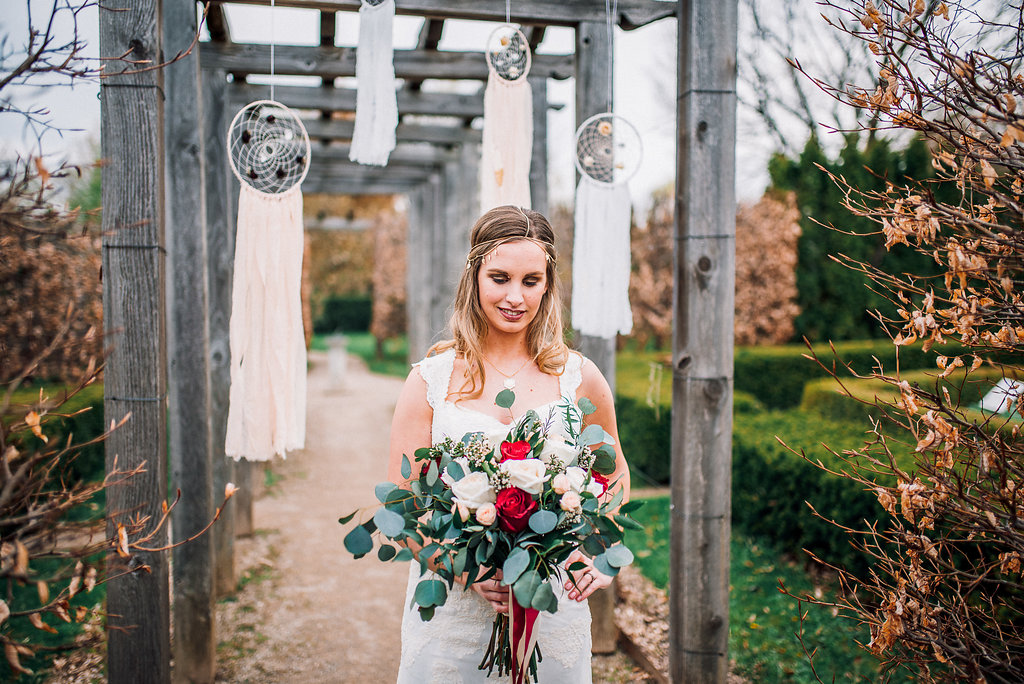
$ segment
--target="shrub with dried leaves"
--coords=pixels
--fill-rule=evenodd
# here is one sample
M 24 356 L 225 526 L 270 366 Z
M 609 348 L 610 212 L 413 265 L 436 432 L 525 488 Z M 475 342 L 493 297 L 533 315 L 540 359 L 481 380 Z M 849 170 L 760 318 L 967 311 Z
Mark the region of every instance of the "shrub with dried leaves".
M 967 351 L 958 357 L 936 356 L 936 381 L 929 386 L 911 385 L 894 369 L 877 368 L 870 376 L 897 389 L 897 399 L 879 406 L 883 418 L 874 425 L 874 439 L 861 450 L 844 454 L 845 468 L 834 474 L 857 481 L 875 494 L 892 522 L 845 530 L 872 563 L 870 575 L 859 577 L 836 567 L 847 593 L 831 607 L 871 628 L 866 647 L 892 667 L 910 668 L 926 680 L 1024 682 L 1024 442 L 1020 436 L 1022 395 L 1008 396 L 1004 411 L 974 421 L 940 380 L 959 368 L 964 383 L 987 382 L 994 368 L 1019 365 L 1024 329 L 1022 262 L 1024 255 L 1024 91 L 1021 5 L 927 2 L 920 0 L 860 0 L 850 3 L 827 3 L 841 18 L 829 20 L 833 27 L 866 42 L 877 59 L 877 82 L 869 86 L 817 82 L 842 103 L 868 111 L 872 124 L 885 129 L 913 131 L 927 139 L 934 152 L 936 179 L 866 193 L 835 175 L 852 213 L 875 220 L 886 248 L 903 243 L 933 257 L 944 271 L 938 278 L 911 273 L 886 273 L 863 262 L 846 259 L 847 265 L 866 274 L 891 303 L 896 314 L 877 316 L 898 347 L 920 343 L 927 349 L 950 338 L 964 344 Z M 938 186 L 957 187 L 956 201 L 941 201 Z

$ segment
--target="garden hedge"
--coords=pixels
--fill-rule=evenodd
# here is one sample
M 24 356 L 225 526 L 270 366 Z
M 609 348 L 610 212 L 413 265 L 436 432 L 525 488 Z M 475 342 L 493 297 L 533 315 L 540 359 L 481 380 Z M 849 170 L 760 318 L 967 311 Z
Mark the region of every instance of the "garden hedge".
M 368 332 L 372 316 L 372 298 L 367 295 L 355 295 L 353 296 L 331 296 L 324 301 L 322 314 L 314 321 L 314 332 L 320 334 L 339 332 Z

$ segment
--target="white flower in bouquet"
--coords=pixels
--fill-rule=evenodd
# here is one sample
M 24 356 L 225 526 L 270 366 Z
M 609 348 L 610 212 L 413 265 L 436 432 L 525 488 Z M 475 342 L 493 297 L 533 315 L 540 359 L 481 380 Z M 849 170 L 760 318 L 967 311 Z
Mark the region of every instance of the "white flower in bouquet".
M 581 468 L 574 466 L 566 468 L 565 474 L 568 478 L 571 490 L 576 492 L 580 492 L 584 490 L 585 484 L 589 474 Z
M 551 479 L 552 488 L 555 493 L 560 495 L 572 490 L 571 481 L 565 473 L 558 473 Z
M 544 446 L 539 457 L 542 462 L 553 465 L 559 468 L 563 468 L 567 466 L 575 460 L 579 454 L 579 448 L 562 440 L 557 437 L 550 436 L 544 441 Z
M 562 495 L 560 501 L 560 506 L 562 510 L 570 513 L 574 513 L 580 511 L 582 506 L 582 500 L 580 496 L 577 492 L 570 490 Z
M 471 511 L 475 511 L 485 504 L 493 504 L 496 500 L 496 493 L 490 485 L 486 473 L 479 471 L 467 473 L 462 479 L 453 482 L 450 486 L 453 493 L 453 500 L 457 503 L 463 504 Z
M 469 459 L 463 456 L 453 459 L 453 462 L 458 464 L 462 469 L 463 473 L 469 473 L 471 469 L 470 466 Z M 440 478 L 449 488 L 453 488 L 454 480 L 445 469 L 440 473 Z
M 547 480 L 547 466 L 542 460 L 535 459 L 506 460 L 500 464 L 500 468 L 509 475 L 510 485 L 523 490 L 532 495 L 536 495 L 541 493 Z
M 605 491 L 605 487 L 602 483 L 592 480 L 586 486 L 586 491 L 596 497 L 600 497 Z
M 486 503 L 477 508 L 475 514 L 476 518 L 479 523 L 485 526 L 490 526 L 496 521 L 497 515 L 497 510 L 494 504 L 490 503 Z

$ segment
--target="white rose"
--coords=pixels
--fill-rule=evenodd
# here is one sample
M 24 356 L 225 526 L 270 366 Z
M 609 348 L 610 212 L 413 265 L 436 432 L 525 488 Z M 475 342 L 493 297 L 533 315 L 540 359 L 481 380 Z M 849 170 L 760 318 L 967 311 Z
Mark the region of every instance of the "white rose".
M 565 467 L 579 456 L 579 449 L 557 438 L 550 437 L 545 440 L 544 445 L 539 458 L 546 463 L 552 463 L 556 464 L 560 467 Z
M 468 520 L 471 514 L 469 508 L 464 503 L 460 502 L 456 502 L 457 512 L 460 519 L 464 522 Z
M 490 526 L 495 522 L 497 514 L 495 505 L 490 503 L 486 503 L 477 508 L 475 515 L 478 522 L 485 526 Z
M 464 474 L 470 473 L 470 467 L 468 458 L 464 457 L 459 457 L 453 460 L 453 462 L 459 464 L 462 468 Z M 448 474 L 447 468 L 440 473 L 440 478 L 449 488 L 453 488 L 454 479 Z
M 573 466 L 566 469 L 565 474 L 569 480 L 571 489 L 576 492 L 581 492 L 584 488 L 584 484 L 588 477 L 588 473 L 581 468 Z
M 555 492 L 556 493 L 561 495 L 571 490 L 571 483 L 568 477 L 563 473 L 559 473 L 552 478 L 552 487 Z
M 563 494 L 560 500 L 560 506 L 563 511 L 570 512 L 575 512 L 581 510 L 582 502 L 580 495 L 576 492 L 571 490 Z
M 486 440 L 493 449 L 496 448 L 504 441 L 508 438 L 509 427 L 507 426 L 503 428 L 490 430 L 483 433 Z
M 521 489 L 532 495 L 540 494 L 547 479 L 546 466 L 540 459 L 507 460 L 501 463 L 500 468 L 509 474 L 510 485 Z
M 586 491 L 596 497 L 600 497 L 604 490 L 604 486 L 599 482 L 592 480 L 586 487 Z
M 476 471 L 469 473 L 461 479 L 452 483 L 451 488 L 454 496 L 453 500 L 457 503 L 465 505 L 471 511 L 477 510 L 481 506 L 488 503 L 493 504 L 496 500 L 496 493 L 489 483 L 486 473 Z

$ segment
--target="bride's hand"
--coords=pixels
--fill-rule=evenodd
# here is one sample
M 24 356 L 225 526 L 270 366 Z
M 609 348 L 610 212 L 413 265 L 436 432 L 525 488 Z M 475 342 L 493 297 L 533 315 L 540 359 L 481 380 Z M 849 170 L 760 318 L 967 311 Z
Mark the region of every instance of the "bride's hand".
M 499 571 L 493 578 L 480 582 L 475 582 L 471 585 L 471 589 L 477 593 L 487 601 L 497 613 L 506 614 L 509 609 L 509 587 L 501 585 L 501 572 Z
M 584 601 L 595 591 L 610 585 L 613 578 L 598 571 L 593 565 L 593 561 L 577 549 L 570 555 L 565 564 L 567 568 L 577 561 L 586 564 L 585 568 L 570 572 L 572 578 L 566 581 L 564 586 L 567 591 L 569 600 Z

